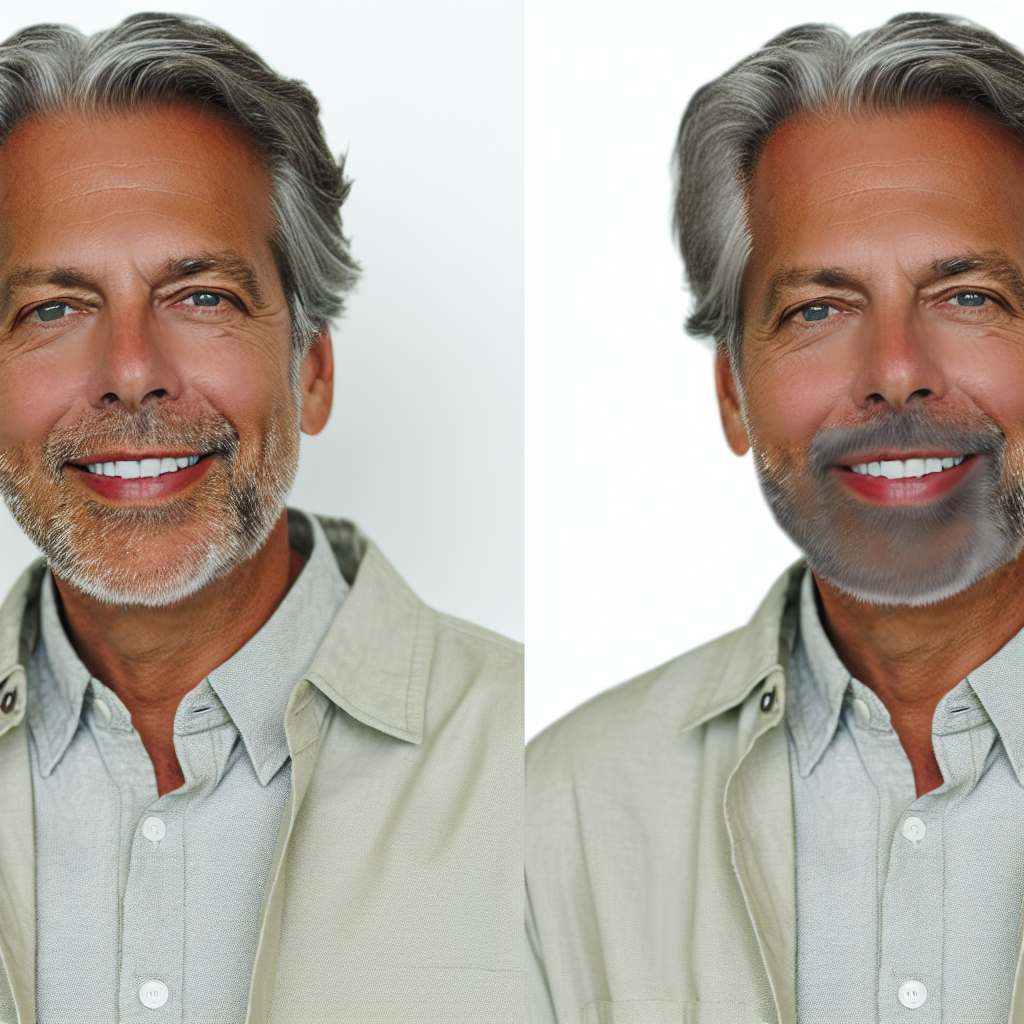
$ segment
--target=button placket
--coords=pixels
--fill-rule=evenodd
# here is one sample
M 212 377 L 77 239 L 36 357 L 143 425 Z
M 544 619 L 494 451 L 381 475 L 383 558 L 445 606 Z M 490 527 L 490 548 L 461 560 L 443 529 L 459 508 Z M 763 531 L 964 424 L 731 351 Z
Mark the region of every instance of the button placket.
M 120 1017 L 121 1023 L 181 1020 L 184 935 L 184 854 L 180 822 L 184 811 L 184 800 L 181 794 L 167 794 L 144 811 L 136 828 L 123 902 L 121 956 Z
M 942 975 L 944 942 L 943 895 L 944 891 L 943 830 L 943 797 L 926 795 L 913 803 L 899 821 L 891 839 L 888 870 L 883 893 L 880 936 L 878 993 L 879 1017 L 882 1021 L 908 1019 L 910 1010 L 914 1021 L 938 1022 L 942 1020 L 940 979 Z

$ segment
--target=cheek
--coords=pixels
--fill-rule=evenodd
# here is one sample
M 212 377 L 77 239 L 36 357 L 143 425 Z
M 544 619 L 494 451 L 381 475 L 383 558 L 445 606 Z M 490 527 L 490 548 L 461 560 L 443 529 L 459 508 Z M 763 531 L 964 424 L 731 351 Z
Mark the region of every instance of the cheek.
M 38 443 L 52 427 L 71 421 L 87 406 L 81 387 L 82 378 L 88 375 L 89 365 L 72 356 L 58 357 L 53 353 L 36 352 L 27 354 L 15 360 L 0 361 L 0 451 L 30 443 Z
M 816 430 L 842 415 L 854 371 L 840 345 L 823 345 L 760 361 L 744 377 L 746 409 L 755 448 L 774 449 L 806 445 Z
M 287 354 L 280 351 L 280 346 L 224 346 L 214 354 L 208 352 L 202 361 L 190 364 L 202 368 L 192 374 L 192 387 L 202 395 L 206 402 L 227 418 L 244 438 L 248 430 L 260 431 L 264 425 L 292 406 L 293 402 L 289 379 L 289 363 Z
M 943 370 L 948 381 L 1000 427 L 1009 438 L 1020 438 L 1024 433 L 1024 339 L 991 337 L 977 345 L 965 345 L 957 351 L 950 346 L 945 355 Z

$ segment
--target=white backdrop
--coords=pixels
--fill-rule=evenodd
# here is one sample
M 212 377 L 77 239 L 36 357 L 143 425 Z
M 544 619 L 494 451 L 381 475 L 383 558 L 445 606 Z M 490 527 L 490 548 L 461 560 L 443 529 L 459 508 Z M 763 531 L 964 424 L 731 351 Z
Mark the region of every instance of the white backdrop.
M 650 2 L 643 0 L 526 0 L 527 228 L 527 735 L 533 733 L 593 694 L 745 622 L 775 577 L 798 555 L 764 506 L 749 459 L 732 456 L 722 437 L 713 390 L 710 354 L 681 330 L 689 304 L 670 234 L 669 158 L 680 116 L 693 91 L 785 28 L 808 21 L 837 23 L 852 32 L 871 27 L 912 6 L 880 0 L 754 0 Z M 1024 47 L 1024 4 L 1019 0 L 941 0 L 939 10 L 965 14 Z
M 306 80 L 320 100 L 329 141 L 335 152 L 347 150 L 354 186 L 342 217 L 365 275 L 334 335 L 338 361 L 335 413 L 325 433 L 306 439 L 292 505 L 353 519 L 372 537 L 420 596 L 435 606 L 520 639 L 523 634 L 523 177 L 523 9 L 517 0 L 276 0 L 172 0 L 169 9 L 205 16 L 248 42 L 279 72 Z M 0 6 L 0 39 L 29 23 L 64 21 L 89 32 L 112 25 L 128 14 L 160 4 L 103 0 L 4 0 Z M 0 591 L 4 591 L 36 552 L 0 507 Z

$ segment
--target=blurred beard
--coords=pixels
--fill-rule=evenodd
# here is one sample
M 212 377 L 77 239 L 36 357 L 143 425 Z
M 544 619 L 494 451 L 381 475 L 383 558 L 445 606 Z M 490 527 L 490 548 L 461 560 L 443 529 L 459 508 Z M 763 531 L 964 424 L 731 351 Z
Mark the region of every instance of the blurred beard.
M 960 592 L 1014 558 L 1024 549 L 1024 477 L 1021 466 L 1008 465 L 1006 437 L 993 421 L 980 415 L 963 425 L 936 422 L 918 408 L 906 413 L 886 412 L 864 426 L 832 428 L 815 433 L 803 467 L 790 456 L 754 451 L 754 462 L 762 490 L 780 526 L 804 552 L 815 573 L 846 594 L 873 604 L 920 606 L 937 602 Z M 952 491 L 925 504 L 890 507 L 871 506 L 842 490 L 830 468 L 859 452 L 887 449 L 906 451 L 937 449 L 975 455 L 969 473 Z
M 299 450 L 298 414 L 292 409 L 277 412 L 261 441 L 245 445 L 227 419 L 212 410 L 197 415 L 152 404 L 136 414 L 119 408 L 85 415 L 75 425 L 51 429 L 39 450 L 16 449 L 0 453 L 0 491 L 13 517 L 44 554 L 54 575 L 96 600 L 126 606 L 164 607 L 193 595 L 254 556 L 262 548 L 281 513 L 297 469 Z M 212 463 L 188 493 L 148 507 L 118 508 L 104 503 L 71 477 L 70 462 L 81 466 L 93 453 L 122 449 L 141 451 L 160 449 L 202 454 Z

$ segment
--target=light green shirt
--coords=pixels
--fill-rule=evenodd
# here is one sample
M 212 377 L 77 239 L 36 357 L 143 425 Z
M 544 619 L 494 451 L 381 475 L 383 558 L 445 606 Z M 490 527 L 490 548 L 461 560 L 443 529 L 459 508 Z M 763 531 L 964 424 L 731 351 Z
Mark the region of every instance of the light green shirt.
M 994 1024 L 1007 1021 L 1017 959 L 1024 877 L 1024 635 L 1019 634 L 942 698 L 934 712 L 932 741 L 944 783 L 918 799 L 912 767 L 891 724 L 888 711 L 873 691 L 850 675 L 833 648 L 819 619 L 812 576 L 807 572 L 801 588 L 800 636 L 790 664 L 787 716 L 794 797 L 797 867 L 797 1017 L 801 1024 L 863 1024 L 907 1018 L 920 1023 Z
M 273 615 L 248 643 L 182 699 L 174 723 L 175 749 L 186 780 L 182 787 L 159 798 L 152 764 L 123 702 L 82 664 L 63 630 L 51 574 L 43 579 L 40 638 L 29 665 L 28 715 L 37 847 L 37 1012 L 40 1023 L 137 1021 L 244 1022 L 263 895 L 291 782 L 290 761 L 284 722 L 289 697 L 313 659 L 348 590 L 319 523 L 313 520 L 313 546 L 306 565 Z

